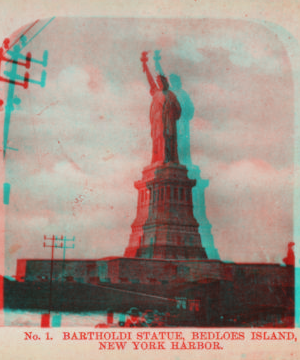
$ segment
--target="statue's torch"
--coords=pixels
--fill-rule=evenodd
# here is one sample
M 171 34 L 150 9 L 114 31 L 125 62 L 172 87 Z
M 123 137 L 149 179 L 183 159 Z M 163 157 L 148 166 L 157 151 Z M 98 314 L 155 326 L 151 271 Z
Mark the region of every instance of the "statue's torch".
M 144 52 L 143 51 L 140 59 L 143 65 L 143 72 L 145 72 L 147 67 L 148 57 L 147 58 L 148 53 L 149 52 L 145 51 Z

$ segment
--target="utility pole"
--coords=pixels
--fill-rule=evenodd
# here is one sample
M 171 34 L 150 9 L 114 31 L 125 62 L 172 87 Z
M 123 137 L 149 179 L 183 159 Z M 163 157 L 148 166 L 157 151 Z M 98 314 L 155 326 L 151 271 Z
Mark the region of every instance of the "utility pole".
M 75 244 L 74 245 L 75 237 L 69 239 L 62 235 L 61 236 L 60 238 L 54 235 L 52 237 L 48 237 L 44 234 L 44 241 L 43 246 L 44 248 L 49 247 L 51 248 L 51 264 L 50 271 L 49 294 L 49 307 L 48 314 L 45 314 L 45 316 L 42 316 L 42 321 L 43 327 L 49 327 L 50 325 L 50 319 L 52 307 L 52 283 L 53 279 L 54 257 L 54 248 L 63 249 L 63 263 L 62 276 L 64 279 L 65 267 L 65 261 L 66 249 L 70 249 L 74 248 Z M 69 241 L 73 241 L 72 246 L 68 246 L 67 243 Z M 49 242 L 50 240 L 50 244 L 47 244 L 47 240 Z M 61 316 L 58 317 L 61 318 Z
M 54 251 L 55 248 L 62 248 L 62 244 L 57 245 L 55 242 L 58 239 L 53 235 L 52 237 L 48 238 L 44 235 L 44 241 L 43 246 L 44 248 L 49 247 L 51 248 L 51 262 L 50 275 L 49 294 L 49 314 L 51 313 L 52 303 L 52 287 L 53 269 Z M 51 244 L 49 245 L 45 242 L 50 240 L 51 242 Z
M 65 269 L 65 261 L 66 249 L 74 249 L 75 245 L 74 243 L 75 239 L 75 235 L 73 238 L 69 239 L 62 235 L 61 234 L 60 240 L 57 236 L 56 240 L 59 241 L 61 241 L 60 248 L 63 248 L 63 267 L 62 276 L 64 279 Z M 67 246 L 67 242 L 69 241 L 71 241 L 73 242 L 71 246 Z
M 46 83 L 46 72 L 44 69 L 41 73 L 41 79 L 37 80 L 31 79 L 27 70 L 24 75 L 18 74 L 18 67 L 23 66 L 26 70 L 30 69 L 31 63 L 36 63 L 45 67 L 47 66 L 48 56 L 48 51 L 44 51 L 42 61 L 32 58 L 30 51 L 25 55 L 21 54 L 22 47 L 18 44 L 14 45 L 12 51 L 9 47 L 9 41 L 7 38 L 0 50 L 0 69 L 2 64 L 10 64 L 11 66 L 10 70 L 3 71 L 3 73 L 6 77 L 0 75 L 0 81 L 8 83 L 8 90 L 5 108 L 5 112 L 3 136 L 3 156 L 5 159 L 6 149 L 14 150 L 18 150 L 7 146 L 9 129 L 11 115 L 15 105 L 19 105 L 22 101 L 14 94 L 15 86 L 20 86 L 27 90 L 30 82 L 44 87 Z M 4 100 L 0 100 L 0 105 L 4 104 Z

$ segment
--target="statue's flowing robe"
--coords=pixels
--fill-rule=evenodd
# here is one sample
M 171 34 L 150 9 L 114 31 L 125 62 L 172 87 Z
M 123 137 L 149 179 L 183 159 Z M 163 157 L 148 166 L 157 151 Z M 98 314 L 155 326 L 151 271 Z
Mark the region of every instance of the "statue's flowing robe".
M 150 110 L 151 134 L 153 142 L 152 163 L 158 162 L 162 162 L 166 163 L 171 162 L 178 163 L 177 136 L 176 121 L 180 118 L 181 112 L 181 107 L 174 93 L 168 90 L 164 91 L 157 89 L 153 93 L 153 99 Z

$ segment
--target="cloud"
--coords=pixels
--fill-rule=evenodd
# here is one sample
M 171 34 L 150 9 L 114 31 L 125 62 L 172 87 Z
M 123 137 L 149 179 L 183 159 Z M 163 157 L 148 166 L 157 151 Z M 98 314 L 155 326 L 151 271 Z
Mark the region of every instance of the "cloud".
M 229 164 L 225 163 L 214 164 L 203 169 L 203 176 L 210 173 L 210 185 L 206 194 L 207 215 L 212 221 L 215 243 L 220 252 L 222 259 L 238 258 L 242 261 L 272 261 L 285 252 L 288 242 L 292 241 L 293 233 L 292 209 L 293 199 L 293 168 L 289 168 L 278 170 L 260 159 L 247 159 Z
M 260 25 L 249 22 L 236 21 L 234 26 L 229 26 L 228 21 L 222 21 L 216 27 L 212 21 L 204 32 L 198 37 L 194 45 L 199 51 L 203 50 L 205 55 L 205 49 L 216 52 L 221 49 L 228 52 L 228 56 L 231 62 L 238 67 L 248 68 L 252 67 L 252 71 L 256 69 L 268 74 L 277 74 L 290 68 L 287 59 L 287 55 L 282 45 L 274 33 L 269 31 Z
M 203 56 L 199 51 L 198 48 L 198 44 L 194 37 L 186 37 L 182 39 L 181 39 L 176 47 L 174 47 L 173 52 L 177 56 L 182 59 L 187 59 L 192 62 L 198 63 L 203 61 L 204 57 Z

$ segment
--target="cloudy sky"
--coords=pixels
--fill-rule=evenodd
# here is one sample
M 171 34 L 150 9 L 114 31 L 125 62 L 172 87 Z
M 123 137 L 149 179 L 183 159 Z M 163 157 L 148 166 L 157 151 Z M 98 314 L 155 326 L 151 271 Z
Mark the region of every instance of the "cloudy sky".
M 31 51 L 33 58 L 42 59 L 44 49 L 49 52 L 46 87 L 30 84 L 29 89 L 15 89 L 22 102 L 12 115 L 9 133 L 9 145 L 20 150 L 8 151 L 6 159 L 6 181 L 11 184 L 10 204 L 6 208 L 5 240 L 6 258 L 6 274 L 15 274 L 17 258 L 50 258 L 50 249 L 43 249 L 43 236 L 60 235 L 76 238 L 75 250 L 67 250 L 67 258 L 99 258 L 111 255 L 122 255 L 127 244 L 136 212 L 137 193 L 132 183 L 141 178 L 141 171 L 151 160 L 151 144 L 149 114 L 151 99 L 145 75 L 141 70 L 140 55 L 142 51 L 161 50 L 161 63 L 167 75 L 173 73 L 181 77 L 183 88 L 189 95 L 195 107 L 195 113 L 191 124 L 191 149 L 193 164 L 200 166 L 202 178 L 210 180 L 206 192 L 206 214 L 211 224 L 215 245 L 222 260 L 241 262 L 280 262 L 285 255 L 293 234 L 293 141 L 294 105 L 292 72 L 287 54 L 277 35 L 258 23 L 234 20 L 200 20 L 106 19 L 56 18 L 22 52 Z M 39 79 L 43 67 L 33 63 L 30 73 L 33 79 Z M 40 23 L 27 34 L 29 38 L 41 27 Z M 62 250 L 56 250 L 55 256 L 62 258 Z M 149 65 L 154 72 L 154 66 L 150 56 Z

